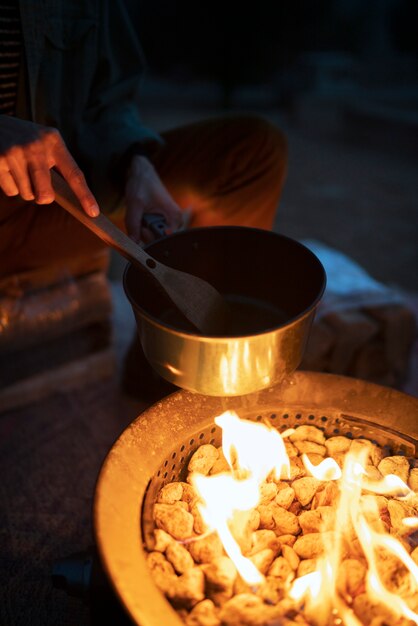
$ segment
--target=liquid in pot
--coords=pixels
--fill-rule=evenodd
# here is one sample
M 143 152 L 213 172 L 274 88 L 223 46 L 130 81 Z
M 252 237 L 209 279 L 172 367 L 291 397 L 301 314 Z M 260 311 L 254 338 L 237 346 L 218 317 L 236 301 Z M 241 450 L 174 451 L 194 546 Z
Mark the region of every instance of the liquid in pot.
M 290 318 L 288 314 L 271 303 L 263 300 L 241 295 L 229 294 L 224 296 L 228 306 L 229 314 L 225 324 L 224 332 L 224 336 L 234 337 L 257 334 L 276 328 L 288 322 Z M 177 310 L 169 308 L 160 317 L 161 321 L 180 330 L 191 332 L 196 332 L 193 326 L 186 321 Z

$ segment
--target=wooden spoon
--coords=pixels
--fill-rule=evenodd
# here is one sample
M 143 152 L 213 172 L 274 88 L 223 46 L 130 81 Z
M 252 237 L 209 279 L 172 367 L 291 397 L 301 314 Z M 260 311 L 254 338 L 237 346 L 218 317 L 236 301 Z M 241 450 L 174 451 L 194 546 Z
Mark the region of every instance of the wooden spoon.
M 56 172 L 51 169 L 51 176 L 55 193 L 55 201 L 108 245 L 112 247 L 140 269 L 153 276 L 158 286 L 162 288 L 177 309 L 203 334 L 222 334 L 227 312 L 227 306 L 223 298 L 215 288 L 204 280 L 190 274 L 176 270 L 157 261 L 111 222 L 102 212 L 94 218 L 87 215 L 82 208 L 77 198 L 63 178 Z

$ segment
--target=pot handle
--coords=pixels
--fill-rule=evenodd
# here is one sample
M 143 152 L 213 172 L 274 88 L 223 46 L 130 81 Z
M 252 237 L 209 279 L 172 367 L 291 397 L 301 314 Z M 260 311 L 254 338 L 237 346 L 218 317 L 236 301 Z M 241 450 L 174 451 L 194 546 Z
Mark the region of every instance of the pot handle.
M 167 235 L 166 231 L 167 223 L 165 217 L 161 214 L 147 213 L 143 213 L 142 223 L 143 227 L 149 229 L 156 238 L 159 239 Z

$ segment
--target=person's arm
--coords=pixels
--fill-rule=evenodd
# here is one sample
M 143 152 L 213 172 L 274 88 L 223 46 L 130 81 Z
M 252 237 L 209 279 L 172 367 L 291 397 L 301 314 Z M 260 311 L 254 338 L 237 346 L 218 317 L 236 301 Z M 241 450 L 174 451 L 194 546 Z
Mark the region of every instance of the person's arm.
M 82 119 L 78 125 L 76 145 L 81 164 L 100 204 L 108 211 L 112 211 L 123 196 L 126 174 L 130 164 L 130 154 L 134 146 L 141 146 L 143 150 L 155 150 L 163 142 L 158 134 L 146 126 L 140 118 L 138 106 L 139 91 L 145 69 L 145 62 L 138 38 L 122 0 L 104 0 L 99 3 L 98 50 L 94 79 L 91 85 L 89 99 L 85 106 Z
M 128 234 L 136 241 L 148 242 L 153 239 L 152 233 L 142 226 L 142 217 L 144 213 L 157 213 L 163 215 L 167 226 L 166 230 L 168 235 L 181 226 L 184 215 L 163 184 L 153 166 L 146 157 L 138 155 L 133 157 L 128 172 L 125 193 L 126 216 L 125 221 Z
M 99 214 L 99 209 L 95 199 L 86 183 L 84 176 L 77 164 L 67 149 L 62 137 L 57 130 L 6 115 L 0 115 L 0 187 L 4 194 L 10 197 L 20 195 L 25 201 L 33 201 L 39 204 L 48 204 L 54 200 L 54 192 L 51 182 L 50 170 L 53 166 L 58 169 L 77 197 L 87 214 L 93 217 Z
M 140 227 L 144 211 L 162 213 L 166 219 L 168 231 L 175 230 L 181 224 L 182 218 L 181 210 L 170 196 L 148 158 L 162 143 L 160 136 L 142 123 L 138 107 L 138 95 L 145 67 L 145 62 L 138 38 L 122 0 L 108 0 L 101 3 L 100 31 L 99 38 L 100 46 L 96 82 L 93 86 L 90 103 L 85 113 L 81 130 L 78 136 L 78 148 L 82 155 L 82 162 L 86 164 L 88 178 L 99 202 L 108 212 L 116 208 L 124 196 L 126 215 L 125 221 L 128 234 L 138 241 L 150 239 L 150 233 Z

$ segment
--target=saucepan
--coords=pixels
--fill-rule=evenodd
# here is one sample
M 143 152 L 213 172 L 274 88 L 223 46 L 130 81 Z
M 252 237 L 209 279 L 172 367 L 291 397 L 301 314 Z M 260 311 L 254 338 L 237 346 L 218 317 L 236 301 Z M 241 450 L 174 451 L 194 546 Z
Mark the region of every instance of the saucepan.
M 199 277 L 215 287 L 225 299 L 230 309 L 229 324 L 222 334 L 209 336 L 199 333 L 156 291 L 153 281 L 132 264 L 127 265 L 124 275 L 124 288 L 135 315 L 140 341 L 147 359 L 156 372 L 170 382 L 184 389 L 210 396 L 236 396 L 250 393 L 276 385 L 294 371 L 301 362 L 316 309 L 324 292 L 326 280 L 324 268 L 316 256 L 306 247 L 297 241 L 273 232 L 242 226 L 215 226 L 187 230 L 164 236 L 144 248 L 153 258 L 170 267 Z
M 297 368 L 301 361 L 315 312 L 325 287 L 325 272 L 318 258 L 299 242 L 272 232 L 248 227 L 226 226 L 191 229 L 166 236 L 142 249 L 102 214 L 94 218 L 87 216 L 66 183 L 57 173 L 52 172 L 57 202 L 88 228 L 131 261 L 124 275 L 124 288 L 135 315 L 140 340 L 146 357 L 154 369 L 163 377 L 181 388 L 211 396 L 234 396 L 248 394 L 277 384 Z M 161 235 L 161 229 L 155 224 L 149 224 Z

